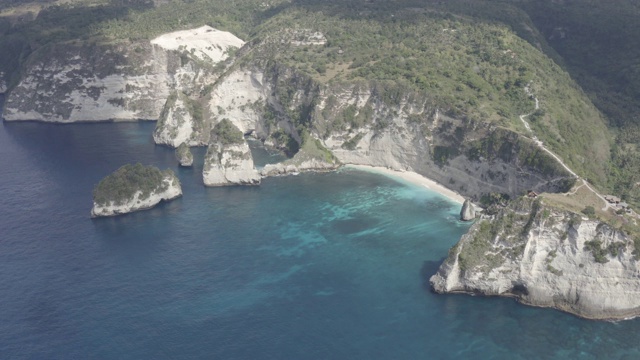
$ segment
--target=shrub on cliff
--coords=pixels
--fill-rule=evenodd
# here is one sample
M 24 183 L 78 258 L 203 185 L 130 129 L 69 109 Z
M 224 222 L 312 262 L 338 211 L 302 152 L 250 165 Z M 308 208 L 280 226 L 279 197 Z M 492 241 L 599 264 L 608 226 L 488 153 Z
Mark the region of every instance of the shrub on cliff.
M 595 213 L 595 208 L 592 206 L 586 206 L 581 212 L 591 218 L 595 216 L 596 212 Z
M 111 174 L 102 179 L 93 191 L 93 201 L 101 205 L 107 205 L 110 201 L 117 205 L 122 204 L 133 197 L 137 191 L 141 191 L 140 199 L 148 198 L 152 192 L 158 192 L 166 190 L 167 185 L 163 181 L 164 177 L 169 174 L 174 175 L 170 169 L 163 172 L 156 167 L 152 166 L 145 166 L 138 163 L 134 165 L 128 164 L 121 167 Z
M 211 141 L 216 143 L 216 141 L 223 145 L 240 144 L 244 142 L 243 134 L 230 120 L 225 118 L 215 125 L 215 126 L 211 132 Z

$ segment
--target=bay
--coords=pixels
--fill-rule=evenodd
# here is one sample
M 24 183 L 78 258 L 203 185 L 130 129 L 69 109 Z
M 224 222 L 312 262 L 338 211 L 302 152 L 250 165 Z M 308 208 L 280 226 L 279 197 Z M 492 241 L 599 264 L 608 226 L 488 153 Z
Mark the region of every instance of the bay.
M 152 145 L 153 123 L 118 123 L 62 125 L 4 122 L 0 132 L 0 358 L 13 359 L 451 359 L 462 358 L 513 359 L 564 359 L 639 358 L 638 320 L 615 323 L 589 321 L 556 311 L 522 306 L 508 299 L 432 294 L 426 282 L 469 225 L 457 221 L 458 206 L 435 193 L 376 174 L 353 170 L 265 179 L 260 187 L 204 188 L 201 177 L 203 149 L 196 149 L 194 169 L 178 168 L 172 149 Z M 91 190 L 100 179 L 123 164 L 137 162 L 175 170 L 183 184 L 184 197 L 149 210 L 113 218 L 90 219 Z M 281 159 L 275 154 L 260 152 L 260 164 Z

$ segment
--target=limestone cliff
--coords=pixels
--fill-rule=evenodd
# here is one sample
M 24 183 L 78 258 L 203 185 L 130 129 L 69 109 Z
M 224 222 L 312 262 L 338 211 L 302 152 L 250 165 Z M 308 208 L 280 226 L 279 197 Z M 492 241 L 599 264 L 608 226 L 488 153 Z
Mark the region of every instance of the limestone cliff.
M 260 176 L 254 165 L 250 149 L 242 133 L 230 120 L 225 118 L 223 119 L 214 126 L 210 134 L 210 141 L 205 158 L 203 173 L 203 181 L 206 186 L 249 185 L 258 185 L 260 182 Z
M 254 165 L 251 155 L 250 149 L 247 143 L 243 141 L 242 143 L 221 144 L 217 142 L 208 146 L 203 172 L 203 179 L 205 186 L 251 185 L 258 185 L 261 178 Z
M 24 120 L 35 120 L 53 122 L 158 119 L 171 92 L 177 90 L 187 95 L 215 81 L 217 76 L 213 65 L 227 58 L 227 49 L 242 46 L 243 41 L 228 33 L 205 26 L 187 31 L 166 34 L 149 42 L 121 43 L 104 45 L 92 44 L 77 45 L 65 43 L 43 47 L 29 57 L 24 67 L 21 80 L 8 96 L 3 116 L 7 121 Z
M 180 183 L 178 179 L 173 172 L 166 172 L 159 186 L 153 191 L 146 194 L 139 190 L 134 192 L 133 196 L 117 201 L 113 201 L 99 202 L 94 199 L 93 207 L 91 211 L 91 217 L 98 217 L 115 216 L 151 208 L 163 201 L 168 201 L 176 198 L 182 196 L 182 191 Z
M 570 187 L 572 177 L 547 154 L 538 150 L 533 141 L 504 128 L 485 123 L 446 116 L 419 94 L 401 90 L 395 99 L 388 99 L 387 89 L 375 82 L 358 82 L 333 85 L 323 85 L 296 71 L 277 64 L 256 62 L 249 66 L 238 67 L 222 76 L 213 86 L 209 97 L 200 101 L 205 106 L 202 121 L 195 121 L 182 111 L 183 116 L 171 115 L 176 121 L 165 121 L 164 114 L 157 125 L 156 134 L 164 134 L 160 143 L 174 145 L 188 138 L 191 145 L 209 143 L 207 129 L 225 117 L 245 134 L 250 133 L 268 144 L 278 146 L 292 155 L 297 152 L 303 142 L 304 129 L 341 163 L 379 166 L 399 170 L 411 170 L 433 179 L 477 201 L 482 194 L 494 192 L 517 196 L 528 190 L 556 192 Z M 296 164 L 289 163 L 266 168 L 262 173 L 275 174 L 300 171 L 301 160 Z M 170 111 L 179 112 L 183 105 L 173 105 Z M 316 169 L 318 164 L 306 166 L 310 169 Z
M 537 150 L 534 142 L 508 129 L 448 112 L 435 105 L 427 95 L 383 82 L 359 80 L 324 83 L 301 71 L 272 60 L 265 50 L 270 44 L 247 44 L 230 34 L 206 27 L 166 34 L 145 43 L 106 45 L 57 45 L 43 48 L 29 58 L 21 81 L 9 94 L 4 114 L 6 120 L 37 120 L 63 122 L 117 119 L 159 119 L 153 135 L 155 143 L 175 147 L 185 142 L 189 146 L 209 145 L 211 129 L 224 118 L 229 119 L 243 134 L 249 134 L 294 156 L 305 143 L 303 137 L 307 135 L 336 158 L 327 165 L 317 160 L 304 162 L 299 159 L 264 171 L 278 173 L 333 168 L 337 163 L 370 165 L 417 172 L 475 200 L 484 194 L 494 192 L 518 196 L 528 189 L 540 192 L 567 189 L 571 176 L 546 154 Z M 241 47 L 233 58 L 226 60 L 230 49 Z
M 181 91 L 176 91 L 171 93 L 164 106 L 159 118 L 153 134 L 153 138 L 156 143 L 177 147 L 183 143 L 193 146 L 203 144 L 198 138 L 200 133 L 208 132 L 211 129 L 205 130 L 201 119 L 196 115 L 199 104 L 196 100 L 191 99 Z
M 460 219 L 463 221 L 470 221 L 475 219 L 476 218 L 476 214 L 475 209 L 472 203 L 467 199 L 464 202 L 460 212 Z
M 449 252 L 449 256 L 430 280 L 431 285 L 437 293 L 465 293 L 514 297 L 523 303 L 535 306 L 551 307 L 591 319 L 623 319 L 640 315 L 640 266 L 633 240 L 624 234 L 596 220 L 590 220 L 573 213 L 559 210 L 545 205 L 545 201 L 522 198 L 515 201 L 492 219 L 485 218 L 477 222 Z

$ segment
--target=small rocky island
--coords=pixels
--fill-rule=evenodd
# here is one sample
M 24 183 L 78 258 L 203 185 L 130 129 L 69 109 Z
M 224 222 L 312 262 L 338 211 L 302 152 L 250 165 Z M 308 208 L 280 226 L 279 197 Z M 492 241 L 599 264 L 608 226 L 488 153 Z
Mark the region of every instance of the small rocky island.
M 93 207 L 91 211 L 91 217 L 114 216 L 151 208 L 161 202 L 174 199 L 182 195 L 182 191 L 180 183 L 174 172 L 169 169 L 162 171 L 153 166 L 147 166 L 138 163 L 124 165 L 111 174 L 107 176 L 93 189 Z
M 188 145 L 184 142 L 183 141 L 176 149 L 175 153 L 176 157 L 179 162 L 180 166 L 185 167 L 191 167 L 193 164 L 193 155 Z

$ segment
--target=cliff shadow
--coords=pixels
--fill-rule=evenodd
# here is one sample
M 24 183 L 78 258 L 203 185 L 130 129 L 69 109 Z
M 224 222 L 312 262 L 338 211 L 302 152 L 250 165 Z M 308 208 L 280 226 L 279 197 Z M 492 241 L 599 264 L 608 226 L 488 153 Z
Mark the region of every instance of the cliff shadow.
M 436 274 L 439 269 L 441 264 L 446 260 L 446 257 L 442 257 L 440 260 L 434 261 L 432 260 L 424 261 L 422 266 L 420 270 L 420 276 L 424 289 L 433 292 L 433 291 L 429 282 L 430 277 Z

